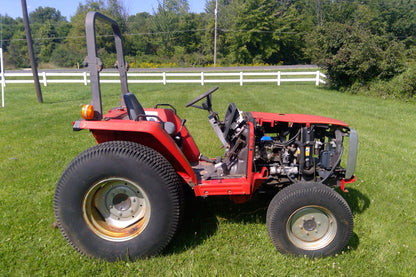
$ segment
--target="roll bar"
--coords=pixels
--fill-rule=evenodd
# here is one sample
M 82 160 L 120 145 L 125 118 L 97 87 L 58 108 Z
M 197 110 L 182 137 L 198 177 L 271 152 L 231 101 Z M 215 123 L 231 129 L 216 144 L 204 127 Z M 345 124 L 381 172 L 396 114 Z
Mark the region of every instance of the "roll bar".
M 91 103 L 94 108 L 94 120 L 102 120 L 102 105 L 99 73 L 102 69 L 103 65 L 101 60 L 97 56 L 97 54 L 95 24 L 96 19 L 97 19 L 111 25 L 115 42 L 117 57 L 118 70 L 120 75 L 121 88 L 122 92 L 120 105 L 124 105 L 123 96 L 128 93 L 127 72 L 128 69 L 125 63 L 124 59 L 120 29 L 116 21 L 98 12 L 88 12 L 86 16 L 85 24 L 87 47 L 87 55 L 88 69 L 90 73 L 91 93 Z

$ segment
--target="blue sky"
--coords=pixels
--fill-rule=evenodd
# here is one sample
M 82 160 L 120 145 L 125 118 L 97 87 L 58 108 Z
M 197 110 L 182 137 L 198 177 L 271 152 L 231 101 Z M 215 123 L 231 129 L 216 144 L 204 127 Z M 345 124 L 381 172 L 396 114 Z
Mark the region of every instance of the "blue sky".
M 66 0 L 26 0 L 27 5 L 29 13 L 35 10 L 38 6 L 47 7 L 52 7 L 60 11 L 62 15 L 66 17 L 69 20 L 75 13 L 79 3 L 85 3 L 85 0 L 74 0 L 70 1 Z M 143 12 L 143 11 L 151 13 L 157 8 L 158 0 L 122 0 L 130 15 L 133 15 L 139 12 Z M 0 14 L 4 15 L 6 14 L 14 18 L 18 17 L 22 17 L 21 1 L 17 0 L 0 0 Z M 190 7 L 190 12 L 194 12 L 199 13 L 204 11 L 205 1 L 203 0 L 188 0 Z

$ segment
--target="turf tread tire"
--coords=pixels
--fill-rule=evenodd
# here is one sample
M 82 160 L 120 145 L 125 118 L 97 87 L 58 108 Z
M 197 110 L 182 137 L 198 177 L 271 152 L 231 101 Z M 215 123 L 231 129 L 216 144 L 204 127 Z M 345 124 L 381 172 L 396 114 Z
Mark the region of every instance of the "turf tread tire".
M 289 186 L 283 189 L 275 195 L 268 207 L 266 219 L 267 230 L 272 241 L 278 251 L 284 254 L 301 255 L 305 255 L 311 257 L 322 257 L 334 255 L 342 250 L 348 243 L 353 231 L 353 216 L 349 206 L 343 197 L 334 190 L 320 183 L 306 183 L 297 183 Z M 306 250 L 295 246 L 290 240 L 286 232 L 286 225 L 290 215 L 296 210 L 309 205 L 315 205 L 323 207 L 327 209 L 333 213 L 337 222 L 337 232 L 331 243 L 322 248 L 315 250 Z
M 184 198 L 183 185 L 178 175 L 170 163 L 158 152 L 146 146 L 137 143 L 126 141 L 111 141 L 94 146 L 86 150 L 77 156 L 67 167 L 60 178 L 55 191 L 54 200 L 54 212 L 57 225 L 62 234 L 72 247 L 84 255 L 90 257 L 95 257 L 113 261 L 117 259 L 133 259 L 153 256 L 159 254 L 167 245 L 175 234 L 182 217 L 184 206 Z M 169 218 L 170 222 L 163 233 L 163 238 L 156 238 L 157 242 L 153 246 L 142 251 L 133 245 L 137 239 L 132 239 L 132 242 L 127 242 L 121 243 L 122 247 L 118 247 L 116 243 L 107 242 L 97 237 L 89 235 L 90 239 L 97 239 L 92 245 L 87 245 L 80 243 L 79 234 L 75 234 L 77 228 L 68 215 L 80 216 L 80 204 L 81 198 L 77 203 L 68 203 L 67 199 L 72 190 L 77 190 L 79 194 L 88 189 L 88 184 L 81 185 L 73 180 L 81 181 L 76 174 L 86 175 L 89 167 L 94 172 L 98 172 L 97 165 L 104 164 L 107 169 L 110 168 L 109 163 L 115 163 L 120 162 L 128 166 L 129 168 L 129 164 L 137 166 L 143 166 L 145 169 L 157 174 L 161 181 L 161 187 L 156 189 L 162 193 L 166 190 L 166 197 L 169 203 L 163 206 L 169 207 Z M 100 248 L 99 243 L 108 244 L 108 249 L 97 251 L 90 248 L 95 246 Z M 109 177 L 105 171 L 95 179 Z M 151 220 L 158 215 L 151 214 Z M 137 174 L 133 172 L 127 172 L 133 176 Z M 76 224 L 82 224 L 82 222 L 78 219 Z M 77 186 L 83 186 L 83 188 L 78 189 Z M 88 231 L 84 226 L 83 231 Z M 67 206 L 72 204 L 72 208 Z M 151 241 L 151 237 L 146 239 Z M 138 167 L 137 170 L 143 170 Z

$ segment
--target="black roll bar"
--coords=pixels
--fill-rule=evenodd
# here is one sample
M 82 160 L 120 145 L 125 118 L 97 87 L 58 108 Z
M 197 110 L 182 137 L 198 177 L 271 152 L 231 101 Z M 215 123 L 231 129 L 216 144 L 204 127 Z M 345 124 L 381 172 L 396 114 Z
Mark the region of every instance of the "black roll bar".
M 85 24 L 87 47 L 87 55 L 88 69 L 90 73 L 91 93 L 91 104 L 94 108 L 94 120 L 102 120 L 102 105 L 99 73 L 102 69 L 102 62 L 97 56 L 95 21 L 97 18 L 107 24 L 111 25 L 115 42 L 117 57 L 118 70 L 119 72 L 122 92 L 120 104 L 124 106 L 123 94 L 124 95 L 128 93 L 127 74 L 128 67 L 127 69 L 124 59 L 120 29 L 116 21 L 98 12 L 88 12 L 86 16 Z

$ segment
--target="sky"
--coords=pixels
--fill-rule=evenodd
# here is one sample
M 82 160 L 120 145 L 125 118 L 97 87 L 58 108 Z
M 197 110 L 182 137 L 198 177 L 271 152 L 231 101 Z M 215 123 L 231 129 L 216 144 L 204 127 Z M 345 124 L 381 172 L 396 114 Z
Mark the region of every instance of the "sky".
M 85 1 L 83 0 L 26 0 L 28 10 L 28 14 L 40 6 L 45 7 L 52 7 L 60 11 L 62 15 L 66 17 L 69 22 L 71 16 L 75 15 L 79 3 L 85 3 Z M 153 13 L 153 10 L 156 10 L 158 2 L 157 0 L 121 0 L 124 4 L 130 16 L 140 12 L 144 12 Z M 18 17 L 22 17 L 22 12 L 21 1 L 17 0 L 0 0 L 0 14 L 4 15 L 6 14 L 11 17 L 15 18 Z M 200 13 L 204 11 L 205 1 L 203 0 L 188 0 L 190 8 L 190 12 Z

